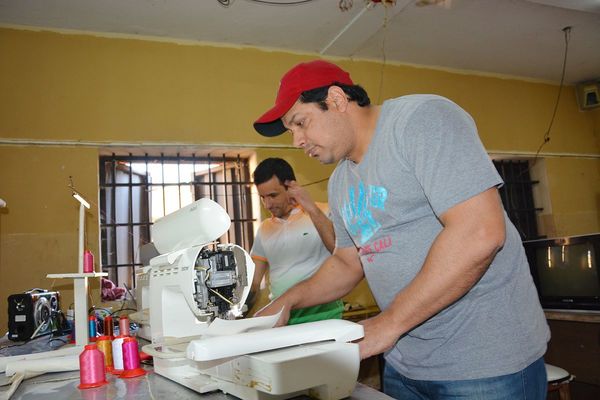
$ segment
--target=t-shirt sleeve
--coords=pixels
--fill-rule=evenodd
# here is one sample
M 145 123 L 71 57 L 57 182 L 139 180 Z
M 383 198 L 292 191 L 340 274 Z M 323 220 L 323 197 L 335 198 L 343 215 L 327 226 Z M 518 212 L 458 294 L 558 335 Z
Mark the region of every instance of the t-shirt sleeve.
M 262 237 L 260 227 L 255 237 L 253 245 L 251 249 L 250 254 L 252 258 L 257 258 L 263 261 L 268 262 L 262 241 Z
M 473 119 L 460 107 L 447 99 L 439 98 L 423 102 L 408 120 L 405 129 L 398 133 L 398 145 L 403 157 L 412 169 L 426 196 L 435 214 L 439 217 L 450 208 L 494 186 L 499 186 L 503 183 L 480 140 Z
M 329 209 L 330 218 L 333 222 L 335 235 L 335 247 L 337 248 L 354 247 L 355 245 L 353 241 L 347 231 L 345 225 L 339 212 L 339 208 L 335 202 L 334 205 Z M 328 192 L 330 195 L 335 192 L 333 192 L 333 186 L 335 181 L 334 177 L 336 173 L 335 169 L 333 173 L 330 178 L 328 186 Z

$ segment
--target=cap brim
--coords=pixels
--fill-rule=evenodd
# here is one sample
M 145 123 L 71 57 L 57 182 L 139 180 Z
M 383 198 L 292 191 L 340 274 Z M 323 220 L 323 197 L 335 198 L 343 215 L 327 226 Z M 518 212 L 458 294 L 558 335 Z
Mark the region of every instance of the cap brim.
M 272 137 L 279 136 L 287 130 L 280 119 L 278 119 L 272 122 L 263 123 L 255 122 L 254 127 L 257 132 L 263 136 L 268 137 Z
M 292 107 L 300 95 L 300 93 L 295 93 L 287 93 L 283 96 L 279 95 L 274 106 L 266 112 L 254 122 L 254 129 L 260 134 L 267 137 L 272 137 L 280 135 L 288 130 L 284 125 L 281 119 Z

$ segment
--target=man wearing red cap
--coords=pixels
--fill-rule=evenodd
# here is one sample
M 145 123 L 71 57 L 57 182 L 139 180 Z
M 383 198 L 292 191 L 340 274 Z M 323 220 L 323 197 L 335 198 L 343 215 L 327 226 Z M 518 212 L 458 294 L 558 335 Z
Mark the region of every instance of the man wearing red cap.
M 503 183 L 480 142 L 474 121 L 464 110 L 446 98 L 432 95 L 410 95 L 386 101 L 382 106 L 372 106 L 365 90 L 353 83 L 348 73 L 333 64 L 321 60 L 298 64 L 282 77 L 275 105 L 253 124 L 261 135 L 274 136 L 290 130 L 294 145 L 323 163 L 338 163 L 329 181 L 329 201 L 336 234 L 336 249 L 315 275 L 293 287 L 258 313 L 263 316 L 285 309 L 280 323 L 286 323 L 290 310 L 332 301 L 348 293 L 365 277 L 382 312 L 377 316 L 364 321 L 365 337 L 359 344 L 362 359 L 385 351 L 384 392 L 399 399 L 545 399 L 547 382 L 543 358 L 549 333 L 518 233 L 504 211 L 496 188 Z

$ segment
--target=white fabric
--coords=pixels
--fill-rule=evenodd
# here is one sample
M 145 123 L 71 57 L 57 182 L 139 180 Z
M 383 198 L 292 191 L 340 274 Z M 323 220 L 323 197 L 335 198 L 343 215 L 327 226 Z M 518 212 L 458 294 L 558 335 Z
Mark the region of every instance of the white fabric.
M 46 373 L 79 370 L 79 355 L 67 355 L 44 359 L 39 359 L 20 360 L 14 361 L 6 365 L 6 376 L 11 378 L 6 382 L 11 385 L 7 391 L 0 393 L 0 400 L 6 400 L 10 399 L 22 381 Z
M 17 373 L 26 373 L 30 372 L 37 373 L 60 372 L 67 371 L 79 370 L 79 355 L 72 355 L 70 356 L 66 356 L 46 359 L 24 360 L 16 361 L 7 365 L 6 372 L 6 376 L 11 376 Z
M 65 346 L 63 348 L 51 351 L 29 354 L 5 357 L 0 357 L 0 373 L 6 371 L 7 365 L 15 361 L 22 360 L 44 359 L 58 357 L 75 354 L 79 355 L 83 350 L 83 346 Z
M 324 245 L 310 217 L 300 207 L 293 209 L 291 213 L 287 219 L 272 217 L 262 223 L 257 233 L 250 256 L 266 260 L 269 265 L 269 269 L 271 285 L 271 298 L 277 298 L 295 284 L 310 277 L 321 265 L 330 254 Z M 318 207 L 328 216 L 328 209 L 326 204 L 317 203 Z
M 0 393 L 0 400 L 9 400 L 14 393 L 16 391 L 20 384 L 25 378 L 25 374 L 23 373 L 19 373 L 13 376 L 12 376 L 8 382 L 10 386 L 7 391 Z M 39 374 L 34 374 L 33 376 L 29 376 L 32 377 L 37 375 Z
M 208 328 L 203 332 L 202 337 L 221 336 L 238 334 L 251 331 L 269 329 L 274 327 L 279 319 L 283 311 L 283 307 L 279 312 L 273 315 L 233 320 L 226 320 L 219 318 L 214 319 L 210 324 Z

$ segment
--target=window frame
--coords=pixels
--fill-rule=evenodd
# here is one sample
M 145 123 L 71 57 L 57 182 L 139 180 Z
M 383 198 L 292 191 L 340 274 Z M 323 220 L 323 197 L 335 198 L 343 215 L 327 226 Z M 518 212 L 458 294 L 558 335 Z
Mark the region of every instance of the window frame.
M 192 202 L 204 197 L 210 198 L 223 206 L 230 216 L 232 223 L 230 229 L 216 242 L 234 243 L 249 251 L 254 241 L 254 225 L 257 220 L 254 212 L 250 169 L 251 157 L 238 154 L 232 156 L 225 153 L 215 156 L 209 153 L 204 155 L 166 155 L 162 153 L 155 155 L 149 154 L 139 155 L 113 153 L 109 155 L 100 155 L 99 160 L 100 234 L 100 247 L 102 271 L 109 273 L 109 277 L 117 286 L 125 281 L 128 287 L 135 287 L 135 272 L 144 265 L 140 249 L 142 245 L 151 241 L 152 210 L 151 195 L 153 188 L 159 187 L 163 194 L 163 215 L 167 214 L 165 207 L 165 187 L 178 186 L 179 209 L 187 204 L 181 204 L 183 186 L 189 187 L 193 197 Z M 177 182 L 165 182 L 164 173 L 166 164 L 177 164 L 178 177 Z M 160 182 L 151 182 L 148 166 L 153 163 L 161 166 L 163 177 Z M 193 181 L 183 181 L 179 175 L 182 164 L 192 164 Z M 142 192 L 147 191 L 145 208 L 141 199 L 136 211 L 133 200 L 136 189 Z M 117 199 L 127 196 L 126 222 L 119 213 Z M 126 251 L 119 247 L 124 243 L 117 243 L 119 236 L 117 229 L 126 231 L 128 246 Z M 134 173 L 132 164 L 145 163 L 145 176 Z M 198 164 L 207 164 L 208 168 L 200 173 L 196 168 Z M 124 178 L 127 173 L 127 182 L 119 182 L 119 175 Z M 130 268 L 131 274 L 118 272 Z M 134 183 L 136 175 L 140 175 L 139 181 Z M 124 209 L 121 205 L 121 215 Z M 136 218 L 136 212 L 141 215 Z
M 545 237 L 540 232 L 538 221 L 537 222 L 538 214 L 545 208 L 535 206 L 536 200 L 534 193 L 534 187 L 541 182 L 531 178 L 531 170 L 535 162 L 529 159 L 517 158 L 498 158 L 492 160 L 495 167 L 498 173 L 504 181 L 504 185 L 498 188 L 501 199 L 505 210 L 509 218 L 519 233 L 522 240 L 533 240 Z

